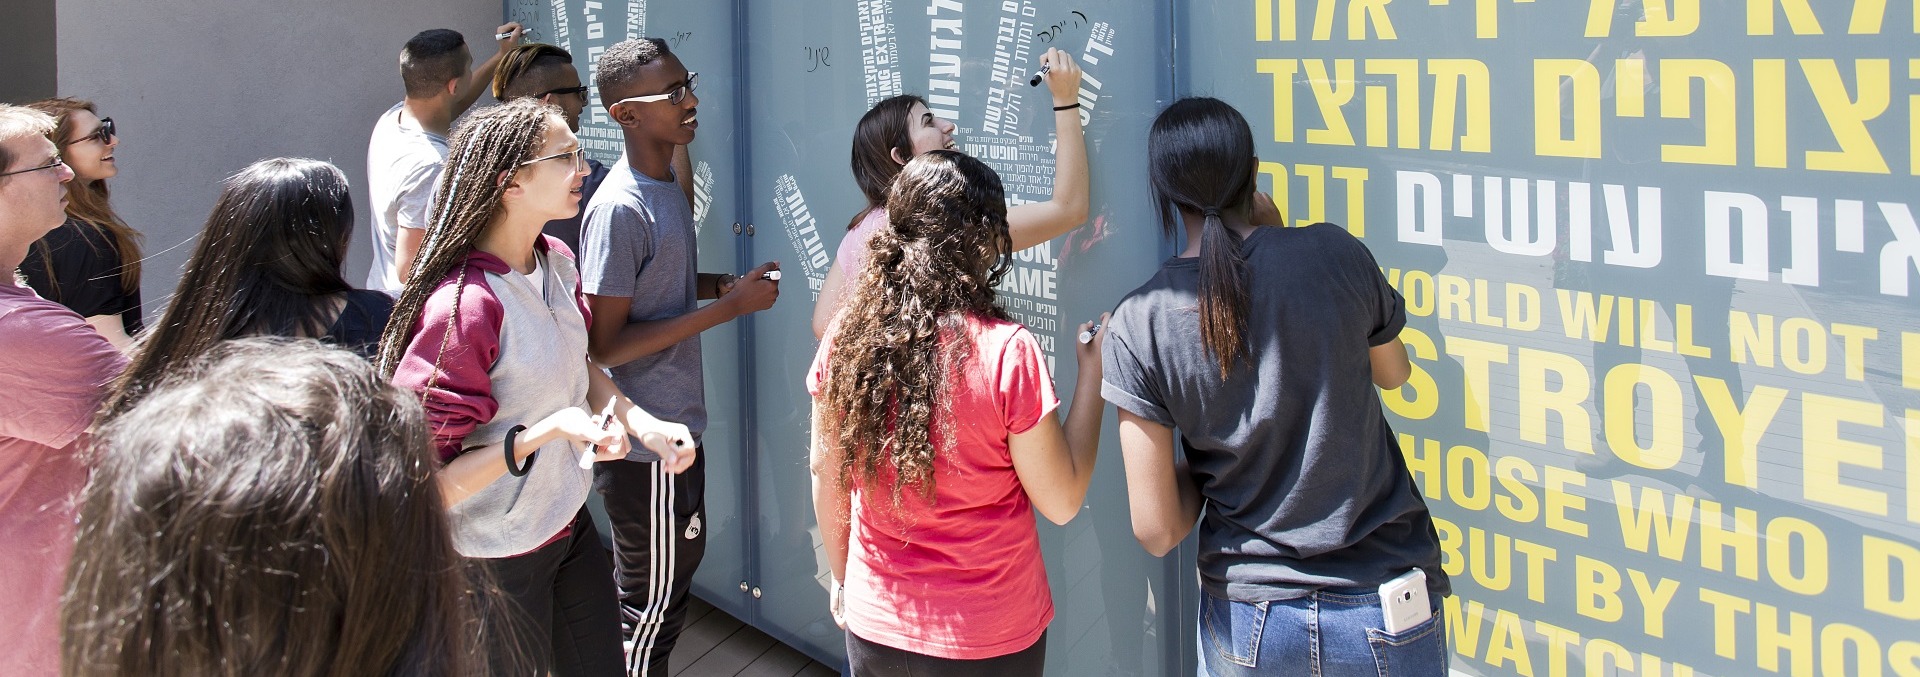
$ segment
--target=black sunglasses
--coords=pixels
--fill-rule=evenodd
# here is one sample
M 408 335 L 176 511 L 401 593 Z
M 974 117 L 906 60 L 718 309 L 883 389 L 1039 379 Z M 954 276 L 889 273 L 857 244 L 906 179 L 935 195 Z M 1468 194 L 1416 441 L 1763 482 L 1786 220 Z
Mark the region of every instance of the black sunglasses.
M 588 86 L 582 85 L 582 86 L 559 88 L 546 91 L 537 96 L 536 98 L 542 98 L 548 95 L 564 95 L 568 94 L 579 95 L 584 97 L 589 89 Z
M 100 126 L 92 133 L 82 137 L 68 141 L 64 145 L 68 146 L 96 139 L 105 145 L 112 137 L 117 136 L 114 123 L 111 117 L 102 117 L 100 121 Z

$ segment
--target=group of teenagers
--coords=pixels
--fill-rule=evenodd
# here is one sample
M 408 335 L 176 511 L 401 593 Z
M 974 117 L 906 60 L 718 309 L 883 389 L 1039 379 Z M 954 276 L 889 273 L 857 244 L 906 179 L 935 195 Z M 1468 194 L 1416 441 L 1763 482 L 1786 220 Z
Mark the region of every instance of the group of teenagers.
M 665 674 L 705 543 L 701 332 L 777 302 L 777 262 L 737 275 L 699 272 L 687 147 L 697 134 L 698 78 L 660 39 L 625 40 L 599 55 L 593 83 L 625 146 L 611 167 L 588 158 L 576 131 L 589 97 L 570 53 L 548 44 L 519 44 L 519 26 L 505 25 L 495 54 L 476 67 L 463 37 L 445 29 L 417 34 L 399 55 L 406 98 L 378 118 L 369 146 L 367 191 L 376 259 L 362 290 L 341 272 L 353 231 L 353 194 L 337 167 L 308 159 L 264 159 L 227 178 L 170 302 L 151 328 L 141 325 L 139 236 L 108 204 L 117 131 L 90 103 L 70 98 L 0 108 L 0 266 L 18 272 L 0 284 L 0 436 L 0 571 L 10 582 L 0 621 L 15 621 L 19 675 Z M 1064 525 L 1080 511 L 1094 473 L 1106 404 L 1116 405 L 1133 529 L 1148 553 L 1166 555 L 1198 528 L 1200 674 L 1443 675 L 1449 659 L 1439 601 L 1450 592 L 1434 528 L 1374 391 L 1407 380 L 1403 305 L 1362 242 L 1331 223 L 1290 229 L 1257 186 L 1253 136 L 1243 116 L 1215 98 L 1180 99 L 1157 116 L 1148 135 L 1147 181 L 1156 212 L 1125 220 L 1136 233 L 1157 223 L 1181 250 L 1101 320 L 1077 327 L 1073 406 L 1064 415 L 1039 341 L 996 302 L 1013 253 L 1069 232 L 1088 218 L 1089 180 L 1073 59 L 1046 51 L 1058 151 L 1051 200 L 1010 207 L 993 169 L 955 149 L 954 126 L 909 94 L 876 103 L 854 129 L 850 169 L 868 205 L 852 219 L 812 313 L 819 348 L 803 384 L 812 397 L 812 498 L 831 576 L 828 612 L 846 631 L 848 665 L 855 675 L 1041 675 L 1053 608 L 1034 513 Z M 1433 615 L 1413 628 L 1385 630 L 1377 586 L 1412 570 L 1424 571 Z M 585 508 L 590 491 L 602 497 L 611 528 L 609 554 Z M 500 104 L 467 111 L 488 86 Z

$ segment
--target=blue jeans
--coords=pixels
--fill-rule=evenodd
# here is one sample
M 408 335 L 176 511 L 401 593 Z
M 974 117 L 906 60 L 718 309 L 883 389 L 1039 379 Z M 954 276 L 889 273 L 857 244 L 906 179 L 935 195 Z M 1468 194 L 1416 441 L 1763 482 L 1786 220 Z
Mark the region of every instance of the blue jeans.
M 1354 589 L 1322 589 L 1302 598 L 1267 602 L 1242 602 L 1219 599 L 1203 591 L 1200 609 L 1199 672 L 1200 677 L 1229 677 L 1267 675 L 1303 675 L 1315 677 L 1443 677 L 1448 674 L 1449 654 L 1441 609 L 1436 609 L 1432 618 L 1403 632 L 1392 635 L 1383 630 L 1383 616 L 1376 591 Z

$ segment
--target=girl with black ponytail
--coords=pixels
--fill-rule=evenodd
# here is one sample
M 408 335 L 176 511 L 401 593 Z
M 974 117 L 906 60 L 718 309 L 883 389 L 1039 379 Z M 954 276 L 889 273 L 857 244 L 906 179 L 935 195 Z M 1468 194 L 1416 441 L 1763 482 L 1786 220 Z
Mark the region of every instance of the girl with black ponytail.
M 1325 223 L 1297 228 L 1262 227 L 1283 222 L 1255 186 L 1258 168 L 1250 126 L 1234 108 L 1213 98 L 1176 101 L 1153 122 L 1148 142 L 1150 184 L 1166 234 L 1185 233 L 1186 248 L 1116 307 L 1103 348 L 1103 397 L 1117 406 L 1135 536 L 1155 556 L 1167 554 L 1199 524 L 1201 674 L 1445 675 L 1447 655 L 1438 603 L 1450 590 L 1431 517 L 1407 470 L 1374 388 L 1396 388 L 1412 369 L 1398 334 L 1406 320 L 1402 303 L 1363 244 L 1341 227 Z M 1385 630 L 1378 586 L 1417 569 L 1425 574 L 1432 618 L 1394 633 Z M 1176 427 L 1185 453 L 1173 451 Z

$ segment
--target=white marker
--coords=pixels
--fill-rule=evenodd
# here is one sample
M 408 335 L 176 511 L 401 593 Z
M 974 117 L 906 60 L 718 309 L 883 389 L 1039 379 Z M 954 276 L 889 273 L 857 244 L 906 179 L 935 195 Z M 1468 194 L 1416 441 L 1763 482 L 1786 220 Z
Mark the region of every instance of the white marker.
M 495 40 L 505 40 L 513 37 L 517 33 L 524 33 L 526 29 L 523 28 L 495 34 Z
M 1078 336 L 1079 343 L 1083 344 L 1090 344 L 1102 326 L 1096 321 L 1088 330 L 1081 332 Z
M 763 279 L 771 281 L 779 281 L 781 278 L 781 271 L 777 270 L 772 270 L 763 274 Z

